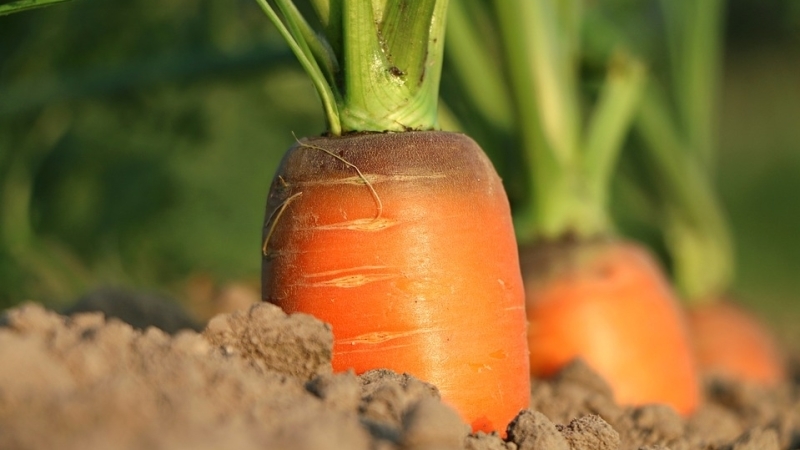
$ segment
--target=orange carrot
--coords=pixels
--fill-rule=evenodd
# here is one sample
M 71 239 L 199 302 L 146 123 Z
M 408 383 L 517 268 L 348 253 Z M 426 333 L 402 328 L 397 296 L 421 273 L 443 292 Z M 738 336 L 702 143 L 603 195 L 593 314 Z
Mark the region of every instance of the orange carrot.
M 575 358 L 581 358 L 609 383 L 618 402 L 627 405 L 639 405 L 649 403 L 666 403 L 683 415 L 693 412 L 699 401 L 699 392 L 684 319 L 675 297 L 660 269 L 650 254 L 637 245 L 621 241 L 584 242 L 580 243 L 562 243 L 522 256 L 527 298 L 531 371 L 535 376 L 548 377 Z
M 312 2 L 313 10 L 297 8 L 291 0 L 256 0 L 289 44 L 316 87 L 328 120 L 329 137 L 300 140 L 284 157 L 270 191 L 264 227 L 263 298 L 290 312 L 309 313 L 333 326 L 334 341 L 333 367 L 336 371 L 387 368 L 410 374 L 438 386 L 444 400 L 454 407 L 475 430 L 502 430 L 530 400 L 523 292 L 509 204 L 499 178 L 482 150 L 465 135 L 420 130 L 436 130 L 447 0 Z
M 725 300 L 717 300 L 691 307 L 688 314 L 690 329 L 694 343 L 697 362 L 702 373 L 755 383 L 772 387 L 786 379 L 785 367 L 776 343 L 765 326 L 751 314 L 737 305 Z
M 462 134 L 439 132 L 403 132 L 300 140 L 285 157 L 271 186 L 264 229 L 263 297 L 288 311 L 309 313 L 332 325 L 335 338 L 333 364 L 335 371 L 352 369 L 359 373 L 378 367 L 411 374 L 438 386 L 444 401 L 452 405 L 475 430 L 502 430 L 529 402 L 529 383 L 523 291 L 514 233 L 504 189 L 488 159 L 473 141 Z

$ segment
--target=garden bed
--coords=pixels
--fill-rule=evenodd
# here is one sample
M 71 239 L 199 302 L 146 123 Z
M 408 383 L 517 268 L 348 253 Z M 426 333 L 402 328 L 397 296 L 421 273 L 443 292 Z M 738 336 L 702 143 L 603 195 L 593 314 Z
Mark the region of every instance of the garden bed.
M 261 303 L 236 313 L 214 317 L 201 334 L 187 329 L 171 335 L 152 327 L 142 331 L 98 313 L 81 313 L 66 317 L 31 303 L 6 312 L 0 323 L 0 449 L 101 449 L 216 448 L 243 449 L 286 448 L 311 449 L 658 449 L 782 449 L 798 447 L 800 402 L 795 381 L 770 390 L 716 380 L 706 381 L 704 406 L 686 421 L 665 406 L 655 405 L 627 409 L 614 403 L 605 382 L 578 361 L 550 380 L 534 380 L 530 410 L 522 412 L 510 426 L 505 440 L 496 434 L 472 434 L 455 412 L 441 403 L 435 387 L 404 374 L 381 370 L 360 375 L 331 373 L 332 333 L 330 327 L 305 314 L 288 316 L 275 306 Z

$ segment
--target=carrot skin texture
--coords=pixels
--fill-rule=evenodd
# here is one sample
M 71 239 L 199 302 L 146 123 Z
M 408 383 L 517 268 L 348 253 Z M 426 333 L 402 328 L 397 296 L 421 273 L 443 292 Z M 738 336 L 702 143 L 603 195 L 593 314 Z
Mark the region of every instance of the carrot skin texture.
M 281 306 L 285 311 L 309 313 L 332 325 L 334 334 L 334 371 L 355 370 L 358 374 L 377 367 L 408 373 L 438 386 L 444 401 L 454 407 L 475 430 L 504 432 L 506 426 L 529 402 L 530 386 L 523 289 L 509 207 L 501 182 L 486 156 L 472 140 L 462 134 L 438 132 L 410 132 L 394 134 L 371 134 L 303 140 L 289 150 L 278 171 L 269 196 L 264 232 L 269 238 L 262 268 L 263 299 Z
M 699 382 L 683 315 L 675 296 L 654 259 L 642 247 L 623 241 L 601 241 L 568 245 L 554 251 L 535 266 L 546 264 L 550 268 L 526 276 L 527 314 L 530 324 L 528 337 L 531 354 L 531 374 L 538 377 L 550 377 L 575 358 L 581 358 L 610 384 L 618 403 L 626 405 L 640 405 L 650 403 L 666 403 L 683 415 L 692 414 L 700 400 Z
M 719 376 L 766 386 L 775 386 L 786 379 L 786 369 L 777 344 L 767 328 L 746 310 L 726 300 L 718 300 L 691 307 L 688 312 L 689 324 L 699 369 L 703 375 Z

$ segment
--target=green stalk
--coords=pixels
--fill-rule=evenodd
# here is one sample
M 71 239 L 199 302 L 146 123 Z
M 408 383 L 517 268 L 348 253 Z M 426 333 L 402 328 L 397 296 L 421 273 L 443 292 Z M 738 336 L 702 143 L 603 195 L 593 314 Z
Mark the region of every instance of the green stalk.
M 652 162 L 651 171 L 657 177 L 664 218 L 664 237 L 673 261 L 673 270 L 677 286 L 687 300 L 692 303 L 710 301 L 723 294 L 729 287 L 734 275 L 735 260 L 732 239 L 722 207 L 714 189 L 712 178 L 716 146 L 714 140 L 717 87 L 721 52 L 722 1 L 664 0 L 662 4 L 665 14 L 672 73 L 670 95 L 675 101 L 673 109 L 657 86 L 653 85 L 649 88 L 636 125 L 646 144 L 645 149 Z
M 275 0 L 280 16 L 266 0 L 256 0 L 278 28 L 312 79 L 322 100 L 331 134 L 338 135 L 349 132 L 427 130 L 437 127 L 438 92 L 442 61 L 447 0 L 388 1 L 342 0 L 311 0 L 323 30 L 313 30 L 290 0 Z
M 611 178 L 626 136 L 633 121 L 646 80 L 645 67 L 641 62 L 624 53 L 618 53 L 612 59 L 605 82 L 601 90 L 600 97 L 589 123 L 584 146 L 583 170 L 586 175 L 588 191 L 594 195 L 594 203 L 607 206 Z
M 26 11 L 64 2 L 69 0 L 19 0 L 6 3 L 0 5 L 0 16 L 8 15 L 12 13 Z
M 697 155 L 705 170 L 712 171 L 714 164 L 715 143 L 714 134 L 716 116 L 715 112 L 721 55 L 721 26 L 723 14 L 723 0 L 694 1 L 690 0 L 661 0 L 662 7 L 665 12 L 672 72 L 673 92 L 676 103 L 680 126 L 684 133 L 689 145 Z
M 673 259 L 675 281 L 685 298 L 694 303 L 710 300 L 715 296 L 724 293 L 733 278 L 734 260 L 732 239 L 721 207 L 707 173 L 702 166 L 699 156 L 683 141 L 664 98 L 655 86 L 650 86 L 645 96 L 637 122 L 637 128 L 644 140 L 646 150 L 651 162 L 650 171 L 656 176 L 663 205 L 665 240 Z
M 334 89 L 332 84 L 328 81 L 310 49 L 306 43 L 303 35 L 298 33 L 300 28 L 295 22 L 291 29 L 284 24 L 267 0 L 256 0 L 268 17 L 274 23 L 305 71 L 310 77 L 321 99 L 328 122 L 330 134 L 340 135 L 342 131 L 338 108 L 340 95 Z M 290 23 L 297 21 L 297 17 L 291 18 L 285 20 Z M 280 3 L 288 3 L 285 0 Z
M 607 209 L 607 201 L 610 178 L 644 83 L 644 67 L 631 56 L 618 56 L 612 63 L 598 103 L 585 130 L 583 125 L 577 67 L 580 46 L 581 2 L 577 0 L 506 0 L 495 3 L 505 44 L 523 146 L 531 179 L 530 189 L 533 194 L 515 214 L 518 236 L 522 241 L 534 239 L 554 240 L 567 236 L 586 238 L 610 233 L 612 228 Z
M 697 1 L 693 0 L 662 0 L 661 5 L 664 12 L 670 74 L 669 91 L 665 92 L 655 81 L 649 81 L 635 121 L 635 127 L 644 144 L 643 148 L 646 162 L 643 166 L 646 176 L 655 183 L 654 202 L 661 215 L 660 223 L 671 258 L 676 284 L 686 300 L 695 303 L 714 299 L 728 289 L 734 274 L 734 253 L 732 240 L 721 203 L 715 194 L 712 175 L 716 148 L 714 136 L 716 115 L 717 87 L 721 55 L 722 0 Z
M 479 114 L 492 128 L 505 132 L 511 132 L 514 124 L 513 111 L 506 81 L 496 59 L 492 54 L 494 49 L 488 47 L 488 37 L 480 34 L 477 21 L 486 18 L 488 12 L 482 2 L 474 0 L 460 0 L 452 3 L 449 7 L 447 33 L 447 57 L 454 67 L 454 71 L 464 85 L 463 95 L 468 95 L 475 106 L 474 114 Z

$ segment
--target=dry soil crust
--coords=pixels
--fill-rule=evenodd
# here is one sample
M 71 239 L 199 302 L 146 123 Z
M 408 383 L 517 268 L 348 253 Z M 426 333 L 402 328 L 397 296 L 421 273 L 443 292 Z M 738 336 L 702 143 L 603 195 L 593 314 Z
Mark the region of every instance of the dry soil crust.
M 770 391 L 713 380 L 707 384 L 705 406 L 687 421 L 680 418 L 668 407 L 657 405 L 626 409 L 613 403 L 606 383 L 580 363 L 573 364 L 552 380 L 534 382 L 530 409 L 522 412 L 509 427 L 507 441 L 494 434 L 472 434 L 456 413 L 440 402 L 436 387 L 406 375 L 380 370 L 361 375 L 331 373 L 332 334 L 329 326 L 302 314 L 288 316 L 270 304 L 257 304 L 248 311 L 215 317 L 201 334 L 185 330 L 171 336 L 153 327 L 141 332 L 116 319 L 107 320 L 97 312 L 64 317 L 32 303 L 6 312 L 0 327 L 0 448 L 7 449 L 263 449 L 270 448 L 323 449 L 673 449 L 761 449 L 798 448 L 800 400 L 794 382 Z

